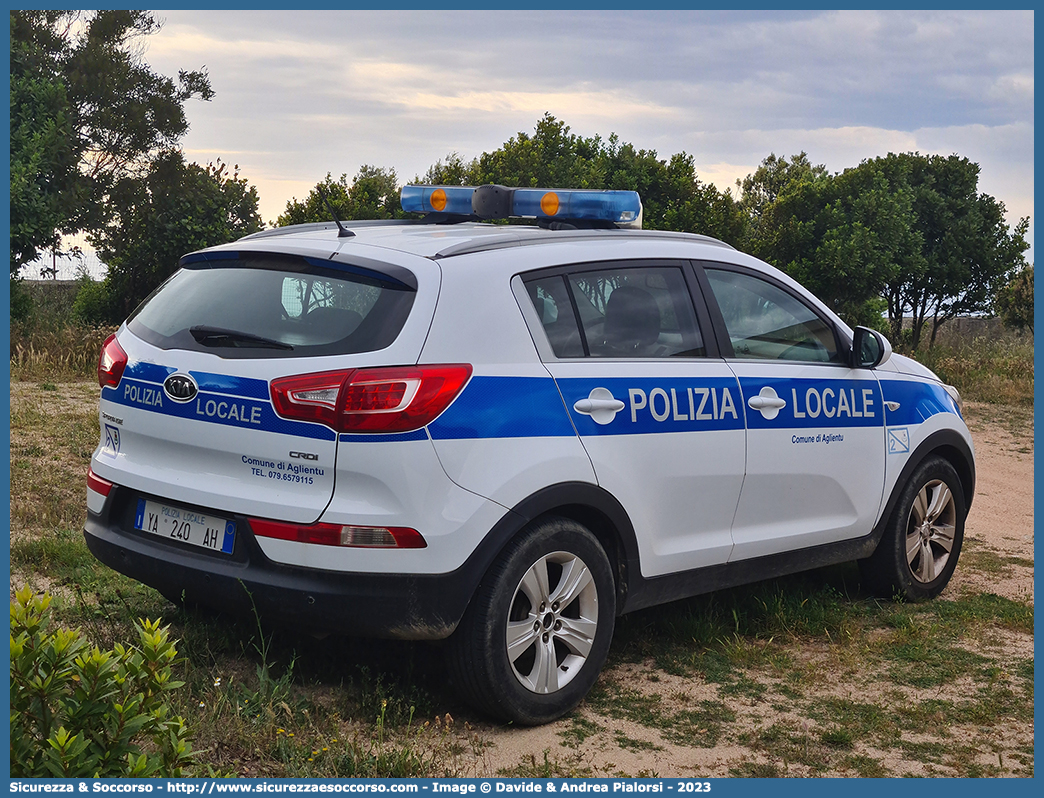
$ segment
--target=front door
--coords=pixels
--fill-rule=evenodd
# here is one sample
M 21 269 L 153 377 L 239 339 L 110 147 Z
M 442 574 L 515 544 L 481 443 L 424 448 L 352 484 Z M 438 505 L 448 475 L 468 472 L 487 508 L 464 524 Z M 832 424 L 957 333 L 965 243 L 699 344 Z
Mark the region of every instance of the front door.
M 880 385 L 872 370 L 850 368 L 845 362 L 833 325 L 816 312 L 812 305 L 782 284 L 737 268 L 705 264 L 706 283 L 715 300 L 733 355 L 726 360 L 740 382 L 742 407 L 746 420 L 746 474 L 732 530 L 735 547 L 729 560 L 741 560 L 859 537 L 870 533 L 880 509 L 884 482 L 884 408 Z

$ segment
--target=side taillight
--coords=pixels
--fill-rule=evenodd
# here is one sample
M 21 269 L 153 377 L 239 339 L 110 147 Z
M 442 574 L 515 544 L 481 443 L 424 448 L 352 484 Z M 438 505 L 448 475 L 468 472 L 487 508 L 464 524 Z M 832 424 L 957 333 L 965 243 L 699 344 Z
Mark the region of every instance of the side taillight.
M 250 519 L 250 525 L 255 535 L 263 537 L 324 545 L 369 548 L 426 548 L 426 543 L 420 533 L 413 529 L 401 527 L 369 527 L 323 523 L 303 525 L 259 519 Z
M 114 387 L 119 384 L 128 361 L 128 357 L 116 339 L 116 335 L 112 334 L 104 342 L 99 356 L 98 367 L 98 379 L 101 387 Z
M 340 432 L 402 432 L 420 429 L 441 414 L 458 395 L 471 376 L 472 370 L 470 364 L 450 364 L 366 369 L 298 375 L 273 380 L 271 384 L 272 401 L 277 413 L 285 418 L 322 423 Z
M 108 496 L 114 484 L 100 477 L 94 473 L 89 466 L 87 474 L 87 485 L 88 489 L 103 496 Z

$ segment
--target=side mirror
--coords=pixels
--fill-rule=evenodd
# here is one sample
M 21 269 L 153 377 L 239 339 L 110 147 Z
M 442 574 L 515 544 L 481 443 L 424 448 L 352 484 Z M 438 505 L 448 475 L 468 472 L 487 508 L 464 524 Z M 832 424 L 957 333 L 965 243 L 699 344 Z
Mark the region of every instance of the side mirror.
M 851 355 L 851 368 L 873 368 L 886 362 L 893 353 L 889 342 L 881 333 L 859 325 L 855 330 Z

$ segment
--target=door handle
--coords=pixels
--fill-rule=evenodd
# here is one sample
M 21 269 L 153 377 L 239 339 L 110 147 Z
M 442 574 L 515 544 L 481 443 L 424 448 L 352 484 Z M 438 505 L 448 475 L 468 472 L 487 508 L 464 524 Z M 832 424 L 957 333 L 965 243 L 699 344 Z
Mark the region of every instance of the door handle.
M 618 412 L 626 406 L 622 401 L 614 399 L 592 399 L 588 398 L 579 400 L 574 404 L 574 408 L 577 412 L 589 415 L 600 410 L 605 410 L 614 412 Z
M 776 418 L 780 409 L 786 406 L 786 402 L 776 394 L 775 390 L 770 386 L 764 386 L 758 394 L 749 398 L 747 403 L 750 408 L 760 411 L 765 419 L 770 420 Z
M 577 413 L 588 415 L 599 425 L 606 425 L 612 422 L 619 411 L 623 410 L 625 406 L 624 402 L 616 399 L 607 388 L 597 387 L 592 390 L 587 398 L 581 399 L 574 403 L 573 408 Z

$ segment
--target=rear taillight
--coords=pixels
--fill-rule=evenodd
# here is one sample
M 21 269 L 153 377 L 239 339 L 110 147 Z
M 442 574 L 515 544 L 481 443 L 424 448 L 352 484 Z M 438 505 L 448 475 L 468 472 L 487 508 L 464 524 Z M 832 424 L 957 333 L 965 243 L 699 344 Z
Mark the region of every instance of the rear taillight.
M 470 377 L 472 368 L 467 364 L 379 368 L 299 375 L 273 380 L 271 384 L 272 402 L 278 414 L 286 418 L 323 423 L 340 432 L 402 432 L 416 430 L 428 424 L 444 411 L 460 392 Z
M 426 543 L 420 533 L 413 529 L 401 527 L 369 527 L 320 523 L 309 525 L 303 525 L 259 519 L 250 519 L 250 525 L 256 536 L 316 544 L 349 547 L 380 548 L 426 548 Z
M 88 489 L 103 496 L 108 496 L 113 486 L 112 483 L 96 475 L 89 466 L 87 474 L 87 485 Z
M 128 357 L 116 339 L 115 334 L 111 334 L 104 342 L 100 354 L 98 364 L 98 379 L 101 387 L 114 387 L 119 384 L 128 361 Z
M 336 429 L 336 412 L 338 397 L 345 382 L 351 375 L 352 371 L 339 371 L 309 374 L 282 378 L 271 381 L 271 395 L 275 411 L 283 417 L 298 420 L 319 422 Z

